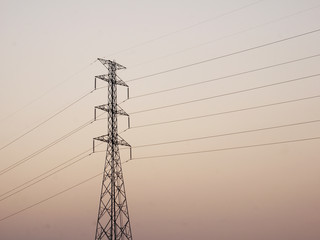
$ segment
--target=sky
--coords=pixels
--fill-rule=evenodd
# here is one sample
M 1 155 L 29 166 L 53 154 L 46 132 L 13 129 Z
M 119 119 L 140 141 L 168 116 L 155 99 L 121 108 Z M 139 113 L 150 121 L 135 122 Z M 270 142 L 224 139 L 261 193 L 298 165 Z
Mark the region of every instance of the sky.
M 118 87 L 119 105 L 130 115 L 131 129 L 127 130 L 127 118 L 119 116 L 119 133 L 133 148 L 133 160 L 129 161 L 129 150 L 121 148 L 121 156 L 133 238 L 141 240 L 181 239 L 258 240 L 315 240 L 320 239 L 320 164 L 319 160 L 320 124 L 319 74 L 320 0 L 232 0 L 108 1 L 96 0 L 38 1 L 0 0 L 0 105 L 0 240 L 23 240 L 94 239 L 106 145 L 97 145 L 97 152 L 91 155 L 93 138 L 107 133 L 105 114 L 92 124 L 94 106 L 107 103 L 106 83 L 98 82 L 98 89 L 94 92 L 94 76 L 108 73 L 106 68 L 96 58 L 112 59 L 127 68 L 116 73 L 130 86 L 130 99 L 126 101 L 126 88 Z

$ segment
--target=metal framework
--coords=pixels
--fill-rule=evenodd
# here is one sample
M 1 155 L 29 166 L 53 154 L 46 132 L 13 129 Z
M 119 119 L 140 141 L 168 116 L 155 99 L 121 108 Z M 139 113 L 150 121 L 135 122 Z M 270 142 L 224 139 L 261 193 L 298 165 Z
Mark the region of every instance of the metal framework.
M 129 86 L 116 75 L 116 70 L 125 69 L 125 67 L 113 61 L 97 58 L 108 70 L 108 74 L 96 76 L 95 79 L 95 89 L 96 87 L 96 80 L 99 79 L 108 82 L 108 103 L 103 105 L 95 106 L 95 119 L 97 109 L 108 112 L 108 134 L 93 139 L 93 148 L 95 145 L 95 141 L 98 140 L 107 143 L 107 147 L 101 191 L 97 223 L 96 227 L 95 240 L 107 239 L 110 240 L 132 240 L 132 235 L 129 217 L 126 195 L 119 150 L 119 145 L 130 147 L 130 156 L 131 154 L 131 146 L 122 138 L 118 134 L 118 128 L 117 115 L 129 116 L 124 110 L 117 105 L 117 85 L 128 87 Z M 128 123 L 130 122 L 128 117 Z

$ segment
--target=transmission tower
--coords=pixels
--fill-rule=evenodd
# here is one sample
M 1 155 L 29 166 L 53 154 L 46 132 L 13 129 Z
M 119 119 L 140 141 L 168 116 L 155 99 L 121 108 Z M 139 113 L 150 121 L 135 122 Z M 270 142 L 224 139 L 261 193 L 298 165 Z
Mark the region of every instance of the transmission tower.
M 108 103 L 106 104 L 95 107 L 95 120 L 96 118 L 96 110 L 98 109 L 107 112 L 108 130 L 107 134 L 93 139 L 93 149 L 95 146 L 95 140 L 101 141 L 107 143 L 107 147 L 101 191 L 97 223 L 96 227 L 95 240 L 107 239 L 110 240 L 132 240 L 132 235 L 129 217 L 126 195 L 123 175 L 119 150 L 119 145 L 130 147 L 130 159 L 131 157 L 131 146 L 122 138 L 118 134 L 118 128 L 117 115 L 123 115 L 128 117 L 128 124 L 129 122 L 129 115 L 121 108 L 117 104 L 117 85 L 121 85 L 127 87 L 129 86 L 116 75 L 117 70 L 125 69 L 125 67 L 113 61 L 97 58 L 108 70 L 108 74 L 95 76 L 95 90 L 96 88 L 96 80 L 99 79 L 108 83 Z M 129 90 L 128 91 L 128 98 L 129 96 Z

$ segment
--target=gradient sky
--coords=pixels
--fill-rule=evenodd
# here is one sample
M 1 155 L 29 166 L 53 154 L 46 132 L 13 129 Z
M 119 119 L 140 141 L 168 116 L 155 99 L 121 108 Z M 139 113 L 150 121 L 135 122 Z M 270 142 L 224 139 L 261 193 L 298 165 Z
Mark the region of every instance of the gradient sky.
M 130 82 L 135 78 L 253 47 L 320 28 L 320 0 L 306 0 L 218 1 L 214 0 L 128 1 L 80 1 L 0 0 L 0 47 L 1 51 L 0 90 L 0 147 L 10 142 L 83 95 L 92 90 L 94 76 L 106 73 L 106 69 L 95 59 L 99 57 L 115 60 L 128 68 L 117 73 L 130 87 L 132 99 L 120 104 L 128 113 L 242 90 L 320 73 L 319 57 L 205 84 L 138 98 L 134 96 L 203 81 L 309 56 L 320 53 L 320 32 L 315 33 L 288 41 L 173 72 Z M 184 240 L 204 239 L 235 240 L 320 240 L 320 183 L 319 140 L 285 144 L 170 157 L 137 159 L 123 165 L 133 238 L 137 240 L 161 240 L 165 239 Z M 17 240 L 94 239 L 101 181 L 98 177 L 70 191 L 0 222 L 0 240 Z M 320 99 L 314 99 L 205 118 L 128 130 L 120 135 L 133 146 L 215 135 L 316 120 L 320 119 Z M 319 95 L 320 91 L 319 76 L 299 81 L 189 104 L 131 115 L 132 127 L 153 123 L 210 114 Z M 1 170 L 30 155 L 93 118 L 93 106 L 106 103 L 107 89 L 103 88 L 92 93 L 59 115 L 4 149 L 0 151 L 0 166 Z M 133 157 L 138 158 L 159 155 L 227 148 L 306 138 L 320 137 L 320 122 L 271 130 L 164 145 L 133 149 Z M 106 122 L 101 119 L 16 168 L 0 176 L 0 195 L 92 147 L 92 138 L 106 133 Z M 36 203 L 101 172 L 104 164 L 104 153 L 96 153 L 37 184 L 2 201 L 0 196 L 0 219 Z M 119 131 L 126 129 L 126 119 L 119 117 Z M 125 100 L 125 89 L 119 88 L 119 101 Z M 121 149 L 121 157 L 124 161 L 129 158 L 128 151 Z M 103 144 L 97 150 L 105 150 Z

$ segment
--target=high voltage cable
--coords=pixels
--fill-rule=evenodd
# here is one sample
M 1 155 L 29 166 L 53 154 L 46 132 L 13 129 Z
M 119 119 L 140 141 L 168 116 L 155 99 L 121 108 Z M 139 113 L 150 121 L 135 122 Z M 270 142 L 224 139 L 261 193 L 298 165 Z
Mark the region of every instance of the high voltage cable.
M 243 146 L 232 148 L 228 148 L 220 150 L 220 151 L 225 150 L 235 149 L 253 147 L 262 146 L 278 144 L 295 142 L 306 141 L 312 140 L 319 139 L 319 137 L 314 137 L 316 138 L 311 138 L 294 140 L 279 142 L 272 143 L 260 144 L 248 146 Z M 200 153 L 200 151 L 199 151 L 197 152 L 179 153 L 178 153 L 173 156 L 180 155 L 193 154 Z M 161 155 L 159 156 L 152 156 L 155 158 L 168 156 L 170 155 Z M 201 151 L 202 152 L 207 152 L 218 151 L 219 149 L 214 149 L 216 150 Z M 133 159 L 133 160 L 149 158 L 150 157 L 145 157 L 141 158 L 137 158 Z M 70 190 L 75 187 L 79 185 L 79 184 L 69 188 Z M 165 144 L 163 143 L 159 143 L 156 145 Z M 1 150 L 6 147 L 6 146 L 0 149 Z M 87 182 L 85 181 L 81 183 L 80 184 Z M 0 219 L 0 221 L 4 220 L 5 219 Z M 60 195 L 62 193 L 60 193 L 56 195 Z M 51 197 L 46 200 L 53 198 Z M 62 192 L 64 192 L 68 190 L 68 189 L 64 191 Z M 139 147 L 143 147 L 141 146 L 136 146 Z M 278 84 L 280 83 L 276 83 L 276 85 Z M 53 197 L 56 196 L 55 194 Z M 43 201 L 39 202 L 42 203 Z M 91 180 L 91 179 L 92 178 L 88 179 Z M 29 208 L 28 206 L 27 210 Z M 288 80 L 291 81 L 293 80 Z M 183 140 L 186 141 L 188 140 Z M 87 157 L 86 155 L 85 157 Z
M 99 175 L 100 177 L 102 173 L 98 173 L 100 174 L 94 175 L 94 176 L 87 179 L 66 189 L 55 194 L 38 202 L 20 210 L 9 215 L 0 219 L 0 221 L 2 221 L 16 215 L 25 211 L 36 206 L 49 200 L 60 195 L 69 191 L 91 180 L 98 177 Z
M 192 28 L 210 21 L 215 20 L 224 16 L 229 15 L 236 12 L 246 8 L 254 5 L 265 0 L 260 0 L 255 2 L 233 10 L 220 15 L 215 17 L 204 20 L 190 26 L 171 32 L 158 37 L 138 44 L 132 47 L 127 48 L 110 55 L 116 55 L 122 52 L 147 44 L 166 37 Z M 0 122 L 9 118 L 13 116 L 24 109 L 40 99 L 61 85 L 88 68 L 94 64 L 97 60 L 95 60 L 90 63 L 75 73 L 68 77 L 63 81 L 54 86 L 48 90 L 46 91 L 38 97 L 29 102 L 14 112 L 1 119 L 0 118 Z
M 26 132 L 19 136 L 14 139 L 0 148 L 0 151 L 6 148 L 20 139 L 38 128 L 46 123 L 66 110 L 86 97 L 92 93 L 94 91 L 90 91 L 66 106 L 65 107 L 54 114 L 40 123 L 35 126 Z
M 91 120 L 89 121 L 75 129 L 63 136 L 58 139 L 55 140 L 49 144 L 33 153 L 30 155 L 18 161 L 4 169 L 3 168 L 0 172 L 0 176 L 22 164 L 30 160 L 36 156 L 50 148 L 55 145 L 67 138 L 79 131 L 91 124 L 93 121 Z
M 117 55 L 120 53 L 139 47 L 144 45 L 161 39 L 170 36 L 174 34 L 179 33 L 184 31 L 195 27 L 205 23 L 231 14 L 249 7 L 265 0 L 260 0 L 255 2 L 254 2 L 241 7 L 228 12 L 222 14 L 215 17 L 204 20 L 194 24 L 175 31 L 162 35 L 153 39 L 151 39 L 128 48 L 120 50 L 110 55 Z M 63 81 L 54 86 L 45 92 L 35 99 L 34 99 L 23 106 L 16 111 L 12 113 L 1 119 L 0 118 L 0 122 L 9 118 L 13 116 L 24 109 L 40 99 L 61 85 L 88 68 L 94 64 L 97 60 L 95 60 L 90 63 L 75 73 L 68 77 Z
M 142 157 L 135 158 L 127 160 L 126 162 L 129 162 L 134 160 L 158 158 L 168 157 L 177 156 L 188 155 L 204 153 L 214 152 L 232 150 L 243 149 L 259 147 L 277 145 L 291 143 L 302 142 L 306 141 L 319 140 L 320 138 L 320 136 L 316 137 L 306 138 L 299 139 L 289 140 L 274 142 L 265 143 L 250 145 L 239 146 L 233 147 L 223 148 L 207 150 L 199 151 L 188 152 L 174 153 L 170 154 L 158 155 Z
M 91 148 L 79 154 L 60 164 L 53 168 L 52 168 L 45 172 L 29 180 L 18 186 L 13 188 L 6 192 L 0 195 L 1 198 L 0 201 L 2 201 L 26 189 L 38 183 L 63 170 L 75 164 L 88 157 L 92 155 L 92 152 L 90 154 L 83 156 L 75 161 L 71 162 L 71 161 L 79 157 L 84 154 L 89 152 L 93 150 Z M 104 143 L 100 143 L 95 146 L 98 146 Z M 69 161 L 70 163 L 68 165 L 66 165 Z
M 82 155 L 89 151 L 86 151 L 82 153 L 57 166 L 37 176 L 18 186 L 13 188 L 6 192 L 0 195 L 0 202 L 24 190 L 42 181 L 47 178 L 64 169 L 90 156 L 91 154 L 86 155 L 75 161 L 54 172 L 51 171 L 55 170 L 64 165 L 68 162 Z M 51 174 L 47 175 L 45 175 L 49 173 Z
M 9 171 L 24 163 L 25 162 L 30 160 L 39 154 L 43 152 L 60 142 L 71 136 L 77 132 L 81 130 L 94 122 L 94 120 L 91 120 L 82 125 L 56 140 L 42 148 L 38 150 L 32 154 L 18 161 L 6 168 L 1 170 L 0 172 L 0 176 Z M 102 114 L 97 115 L 97 117 L 101 116 L 105 113 L 100 113 Z
M 64 80 L 60 82 L 48 90 L 46 91 L 36 98 L 27 103 L 21 107 L 17 110 L 9 114 L 5 117 L 1 119 L 0 118 L 0 122 L 1 122 L 15 115 L 19 112 L 23 110 L 29 106 L 36 102 L 46 95 L 51 92 L 58 87 L 71 79 L 94 64 L 97 60 L 95 60 L 93 61 L 84 67 L 80 69 L 80 70 L 68 77 Z
M 13 116 L 22 110 L 31 105 L 64 83 L 80 73 L 81 72 L 85 70 L 96 62 L 98 60 L 94 60 L 86 66 L 80 69 L 80 70 L 68 77 L 63 81 L 54 86 L 45 92 L 35 99 L 34 99 L 20 108 L 16 111 L 12 113 L 1 119 L 0 118 L 0 122 L 9 118 Z M 213 18 L 214 19 L 208 19 L 192 25 L 176 31 L 166 34 L 163 35 L 154 39 L 141 43 L 133 47 L 133 48 L 158 40 L 176 33 L 178 33 L 194 27 L 199 25 L 210 21 L 230 14 L 261 2 L 262 1 L 258 1 L 253 3 L 252 3 L 226 13 Z M 281 20 L 285 18 L 293 16 L 319 7 L 318 5 L 313 7 L 312 7 L 280 18 L 249 29 L 247 30 L 246 31 L 256 28 L 263 25 L 269 24 L 273 22 Z M 132 49 L 132 47 L 125 49 L 118 51 L 120 52 Z M 240 33 L 245 32 L 243 31 L 238 32 Z M 204 43 L 206 44 L 210 43 L 208 42 L 209 43 Z M 200 44 L 203 45 L 205 44 Z
M 178 51 L 149 60 L 130 66 L 130 69 L 147 64 L 148 63 L 153 62 L 157 60 L 165 58 L 182 53 L 187 51 L 190 50 L 210 44 L 214 42 L 222 40 L 226 38 L 233 37 L 253 30 L 270 24 L 275 23 L 294 16 L 313 10 L 320 7 L 320 5 L 317 5 L 301 10 L 288 15 L 283 16 L 254 26 L 240 31 L 236 32 L 217 38 L 208 41 L 203 43 L 194 45 L 192 46 Z
M 85 158 L 90 156 L 92 153 L 84 156 L 56 171 L 52 172 L 54 170 L 62 166 L 76 158 L 90 151 L 91 148 L 83 152 L 63 163 L 28 181 L 0 195 L 1 198 L 0 201 L 2 201 L 28 188 L 38 183 L 59 172 L 71 166 Z M 280 125 L 268 127 L 247 130 L 241 131 L 222 134 L 193 138 L 170 141 L 158 143 L 148 144 L 131 147 L 134 148 L 141 148 L 155 146 L 170 144 L 178 143 L 183 142 L 200 140 L 205 139 L 222 137 L 226 136 L 237 135 L 247 133 L 257 132 L 261 131 L 270 130 L 289 127 L 302 125 L 315 123 L 320 122 L 320 120 L 310 120 L 312 121 L 307 121 L 295 123 Z M 104 151 L 96 151 L 96 153 L 101 152 L 106 152 Z M 31 183 L 33 180 L 38 180 L 35 182 Z M 21 189 L 18 188 L 28 185 Z M 97 146 L 102 144 L 100 142 Z M 32 184 L 27 185 L 28 183 Z M 14 190 L 20 189 L 17 191 Z M 10 192 L 16 191 L 13 193 Z M 45 175 L 49 173 L 49 175 Z M 11 193 L 10 195 L 7 194 Z
M 1 198 L 0 201 L 0 202 L 22 191 L 40 182 L 41 182 L 51 176 L 63 170 L 88 157 L 93 153 L 89 153 L 91 154 L 86 155 L 75 161 L 67 165 L 62 168 L 55 171 L 46 176 L 45 176 L 30 184 L 29 185 L 26 184 L 32 182 L 33 180 L 38 178 L 43 175 L 40 175 L 37 177 L 33 179 L 32 179 L 25 183 L 1 195 L 2 196 L 3 196 L 15 190 L 16 190 L 18 191 L 16 191 L 6 196 Z M 18 190 L 17 190 L 17 189 L 25 185 L 26 185 L 25 187 L 24 187 Z M 46 173 L 49 172 L 48 170 Z M 52 171 L 51 169 L 50 171 Z
M 214 135 L 200 137 L 184 139 L 169 141 L 164 142 L 147 144 L 135 146 L 132 146 L 133 149 L 138 148 L 152 147 L 153 146 L 166 145 L 171 144 L 184 142 L 201 140 L 206 139 L 215 138 L 227 136 L 236 135 L 247 133 L 249 133 L 263 131 L 276 129 L 290 127 L 308 124 L 320 122 L 320 119 L 316 120 L 314 120 L 301 122 L 288 124 L 274 126 L 261 128 L 245 130 L 241 131 L 227 133 Z M 106 152 L 104 151 L 96 151 L 99 152 Z
M 233 110 L 227 111 L 198 116 L 191 117 L 178 119 L 167 121 L 153 123 L 141 125 L 133 126 L 129 128 L 131 129 L 140 128 L 166 124 L 179 122 L 184 121 L 193 120 L 197 119 L 210 117 L 223 115 L 232 113 L 236 113 L 246 111 L 260 109 L 262 108 L 276 106 L 291 103 L 303 101 L 313 99 L 320 98 L 320 95 L 314 95 L 316 96 L 311 96 L 302 98 L 289 100 L 278 102 L 267 104 L 250 107 Z
M 260 86 L 232 92 L 223 94 L 216 95 L 204 98 L 187 101 L 179 103 L 173 104 L 157 107 L 147 109 L 134 112 L 130 113 L 130 115 L 132 115 L 147 112 L 157 110 L 174 107 L 183 105 L 197 102 L 204 101 L 216 98 L 242 93 L 256 90 L 270 87 L 280 85 L 289 83 L 299 81 L 306 79 L 315 77 L 320 76 L 320 72 L 319 74 L 315 74 L 298 78 L 293 79 L 275 83 L 271 84 L 264 85 Z
M 289 127 L 302 125 L 307 124 L 315 123 L 320 122 L 320 118 L 319 120 L 306 121 L 302 122 L 287 124 L 275 126 L 260 128 L 256 129 L 252 129 L 234 132 L 227 133 L 214 135 L 200 137 L 185 139 L 176 140 L 157 143 L 148 144 L 135 146 L 131 147 L 133 148 L 141 148 L 155 146 L 171 144 L 184 142 L 200 140 L 214 138 L 222 137 L 227 136 L 236 135 L 240 134 L 257 132 L 261 131 L 270 130 L 276 129 Z
M 250 145 L 234 147 L 217 149 L 207 150 L 201 151 L 187 152 L 172 154 L 161 155 L 135 158 L 124 162 L 125 163 L 136 160 L 148 159 L 153 158 L 159 158 L 175 156 L 188 155 L 205 153 L 221 151 L 234 150 L 241 149 L 245 149 L 257 147 L 268 146 L 284 144 L 301 142 L 308 141 L 316 140 L 320 139 L 320 137 L 314 137 L 312 138 L 307 138 L 291 140 L 284 141 L 278 142 L 273 142 L 261 144 Z M 53 195 L 38 202 L 22 209 L 18 211 L 4 217 L 0 219 L 0 221 L 2 221 L 14 216 L 25 211 L 45 202 L 51 199 L 69 191 L 101 175 L 103 173 L 100 173 L 96 175 L 83 181 L 68 188 Z
M 276 67 L 285 65 L 313 58 L 318 57 L 320 56 L 320 54 L 317 54 L 309 56 L 280 63 L 254 69 L 241 72 L 225 76 L 215 78 L 199 82 L 184 85 L 167 89 L 151 92 L 139 95 L 134 96 L 130 96 L 130 99 L 138 98 L 153 95 L 171 91 L 180 89 L 199 85 L 208 83 L 225 79 L 234 77 L 251 73 Z M 106 87 L 101 87 L 104 88 Z
M 100 175 L 100 172 L 99 174 L 82 182 L 67 189 L 52 196 L 28 207 L 2 219 L 0 219 L 0 221 L 24 211 L 28 209 L 44 202 L 52 198 L 70 190 L 92 179 Z M 298 140 L 294 140 L 282 142 L 272 143 L 266 143 L 270 145 L 278 144 L 295 142 L 302 141 L 307 141 L 317 139 L 319 139 L 319 137 L 315 137 L 317 138 L 302 139 Z M 183 153 L 184 155 L 186 154 L 190 154 L 201 153 L 199 152 L 190 152 L 188 153 Z M 254 147 L 259 146 L 264 146 L 267 144 L 263 144 L 261 145 L 253 145 L 255 146 Z M 247 148 L 248 146 L 243 146 L 245 147 L 239 147 L 235 149 L 241 148 Z M 134 160 L 141 159 L 145 159 L 143 158 L 136 158 L 132 160 Z M 156 157 L 163 157 L 164 155 L 160 156 L 153 156 Z M 158 143 L 158 145 L 163 144 L 165 143 Z M 218 151 L 216 150 L 209 150 L 212 151 Z M 136 146 L 139 147 L 144 147 L 142 146 Z M 3 148 L 0 149 L 1 151 Z M 206 152 L 208 152 L 209 151 L 204 151 Z M 250 146 L 251 147 L 253 147 L 254 146 Z M 222 149 L 225 150 L 227 149 Z M 177 153 L 180 154 L 182 153 Z M 259 0 L 258 2 L 260 2 Z M 168 91 L 170 91 L 169 89 Z M 317 119 L 316 121 L 318 121 Z M 145 146 L 147 146 L 146 144 Z M 232 148 L 234 149 L 236 148 Z M 86 155 L 85 157 L 87 157 Z
M 131 50 L 139 47 L 156 41 L 175 34 L 185 31 L 200 25 L 220 18 L 234 13 L 239 11 L 257 4 L 258 3 L 263 1 L 265 0 L 260 0 L 249 4 L 247 4 L 243 6 L 227 12 L 211 18 L 204 20 L 186 27 L 176 30 L 172 32 L 167 33 L 157 37 L 140 43 L 135 45 L 115 52 L 108 55 L 111 56 L 118 55 L 129 50 Z
M 253 47 L 248 48 L 234 52 L 219 56 L 196 62 L 178 67 L 173 68 L 162 71 L 155 73 L 132 79 L 125 81 L 128 82 L 132 82 L 151 77 L 167 73 L 186 68 L 198 65 L 212 61 L 224 58 L 246 52 L 250 51 L 269 46 L 279 43 L 294 39 L 308 35 L 319 32 L 320 28 L 317 29 L 289 37 L 263 44 Z
M 318 57 L 320 56 L 320 54 L 317 54 L 313 55 L 288 61 L 275 64 L 262 67 L 245 71 L 225 76 L 215 78 L 199 82 L 184 85 L 180 86 L 152 92 L 141 94 L 142 95 L 130 96 L 129 100 L 130 99 L 131 99 L 143 97 L 151 95 L 158 94 L 171 91 L 180 89 L 194 86 L 208 83 L 233 77 L 234 77 L 251 73 L 276 67 L 285 65 L 313 58 Z M 107 88 L 106 86 L 105 86 L 94 89 L 97 90 Z M 125 102 L 129 99 L 126 100 L 122 102 Z

